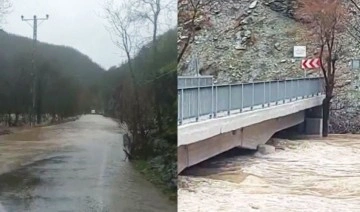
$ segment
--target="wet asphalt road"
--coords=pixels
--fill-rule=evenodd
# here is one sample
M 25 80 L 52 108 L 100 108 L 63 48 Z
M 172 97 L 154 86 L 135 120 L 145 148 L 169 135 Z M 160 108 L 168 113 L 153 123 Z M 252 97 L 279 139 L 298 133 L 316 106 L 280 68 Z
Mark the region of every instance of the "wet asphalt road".
M 0 167 L 0 195 L 0 212 L 32 211 L 36 212 L 95 211 L 116 211 L 123 212 L 140 211 L 159 212 L 176 211 L 176 205 L 168 200 L 161 192 L 143 178 L 139 173 L 135 171 L 130 163 L 124 161 L 125 156 L 122 150 L 122 138 L 117 123 L 112 120 L 96 115 L 86 115 L 76 121 L 63 124 L 0 137 L 0 162 L 4 163 Z

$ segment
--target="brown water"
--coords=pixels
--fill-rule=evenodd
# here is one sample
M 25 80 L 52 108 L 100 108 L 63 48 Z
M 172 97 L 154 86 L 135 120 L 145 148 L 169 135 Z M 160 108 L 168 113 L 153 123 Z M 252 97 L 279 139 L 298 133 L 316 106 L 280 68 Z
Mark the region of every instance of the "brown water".
M 178 192 L 178 205 L 179 211 L 237 211 L 332 211 L 349 211 L 353 212 L 360 211 L 360 135 L 334 135 L 324 140 L 320 139 L 302 140 L 294 142 L 286 142 L 288 147 L 284 150 L 280 150 L 270 155 L 262 155 L 257 153 L 232 151 L 187 170 L 187 176 L 181 176 L 181 187 Z
M 76 121 L 44 128 L 38 128 L 4 136 L 0 136 L 0 212 L 32 211 L 36 212 L 79 211 L 108 211 L 121 212 L 134 211 L 165 212 L 176 211 L 176 205 L 168 200 L 160 191 L 147 181 L 132 167 L 131 163 L 124 161 L 125 156 L 122 150 L 122 135 L 116 122 L 98 115 L 86 115 Z

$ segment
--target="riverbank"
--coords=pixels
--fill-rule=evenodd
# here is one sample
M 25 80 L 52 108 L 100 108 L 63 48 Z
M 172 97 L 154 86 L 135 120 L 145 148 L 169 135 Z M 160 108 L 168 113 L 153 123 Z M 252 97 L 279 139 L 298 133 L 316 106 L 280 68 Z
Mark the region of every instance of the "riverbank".
M 165 166 L 165 155 L 160 155 L 154 158 L 147 161 L 143 160 L 132 160 L 133 167 L 144 176 L 145 179 L 154 185 L 173 202 L 177 202 L 177 182 L 174 180 L 163 180 L 171 177 L 172 173 L 176 173 L 176 165 L 177 161 L 174 162 L 173 167 L 166 169 L 166 173 L 163 171 Z M 119 119 L 113 118 L 111 116 L 111 119 L 117 122 L 120 129 L 120 134 L 130 134 L 126 123 L 122 123 Z
M 176 202 L 177 202 L 177 188 L 172 186 L 170 183 L 167 183 L 162 180 L 162 176 L 165 174 L 162 171 L 153 166 L 150 162 L 142 160 L 137 160 L 132 162 L 136 170 L 140 172 L 145 178 L 147 180 L 153 184 L 163 192 L 171 201 Z
M 35 128 L 50 126 L 56 125 L 72 121 L 75 121 L 81 117 L 79 116 L 74 116 L 76 117 L 72 117 L 66 118 L 62 120 L 50 122 L 50 121 L 40 124 L 33 126 L 26 125 L 24 126 L 6 127 L 4 127 L 0 126 L 0 136 L 14 133 L 30 129 Z

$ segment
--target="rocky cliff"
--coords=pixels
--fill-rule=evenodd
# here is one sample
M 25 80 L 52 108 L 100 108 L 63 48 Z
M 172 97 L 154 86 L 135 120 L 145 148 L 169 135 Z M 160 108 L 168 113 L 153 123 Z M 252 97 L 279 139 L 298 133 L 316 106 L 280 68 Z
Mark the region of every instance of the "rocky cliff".
M 203 1 L 204 5 L 200 8 L 195 21 L 196 30 L 194 39 L 189 46 L 178 66 L 179 75 L 194 75 L 198 72 L 202 75 L 213 75 L 217 83 L 254 81 L 263 80 L 273 80 L 291 77 L 303 77 L 305 72 L 301 69 L 300 60 L 293 57 L 293 46 L 307 46 L 307 58 L 315 58 L 319 52 L 316 41 L 310 38 L 307 28 L 300 22 L 295 19 L 294 13 L 297 7 L 297 0 L 215 0 L 213 1 Z M 349 63 L 350 59 L 360 58 L 360 49 L 357 40 L 352 38 L 348 33 L 344 33 L 339 37 L 342 39 L 343 49 L 338 62 L 338 78 L 337 83 L 345 86 L 336 90 L 337 97 L 333 101 L 333 116 L 339 123 L 332 124 L 332 128 L 341 128 L 343 133 L 358 118 L 357 110 L 358 92 L 354 90 L 354 75 L 350 69 Z M 189 27 L 189 21 L 179 16 L 179 44 L 186 42 Z M 191 7 L 189 0 L 179 0 L 179 12 L 189 11 Z M 347 5 L 350 12 L 356 13 L 352 5 Z M 319 75 L 320 71 L 314 71 L 308 75 Z M 194 57 L 199 62 L 194 66 Z

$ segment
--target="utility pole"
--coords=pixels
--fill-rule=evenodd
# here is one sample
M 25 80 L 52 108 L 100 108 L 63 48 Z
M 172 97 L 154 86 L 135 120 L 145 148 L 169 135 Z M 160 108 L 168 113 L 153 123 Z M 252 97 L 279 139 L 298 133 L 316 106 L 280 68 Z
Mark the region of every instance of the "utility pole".
M 32 67 L 33 71 L 32 75 L 33 79 L 32 84 L 33 84 L 31 89 L 32 97 L 32 106 L 30 114 L 30 124 L 34 124 L 35 121 L 33 117 L 35 117 L 36 109 L 36 86 L 38 75 L 35 62 L 36 45 L 37 41 L 37 34 L 38 22 L 39 20 L 42 21 L 39 25 L 44 21 L 49 19 L 49 15 L 45 15 L 47 16 L 44 18 L 37 18 L 37 16 L 35 14 L 32 19 L 25 19 L 23 15 L 21 17 L 22 21 L 26 21 L 26 22 L 30 21 L 34 21 L 33 22 L 32 26 L 30 23 L 30 25 L 33 29 L 33 42 L 32 61 Z M 42 121 L 41 120 L 37 120 L 38 124 Z

